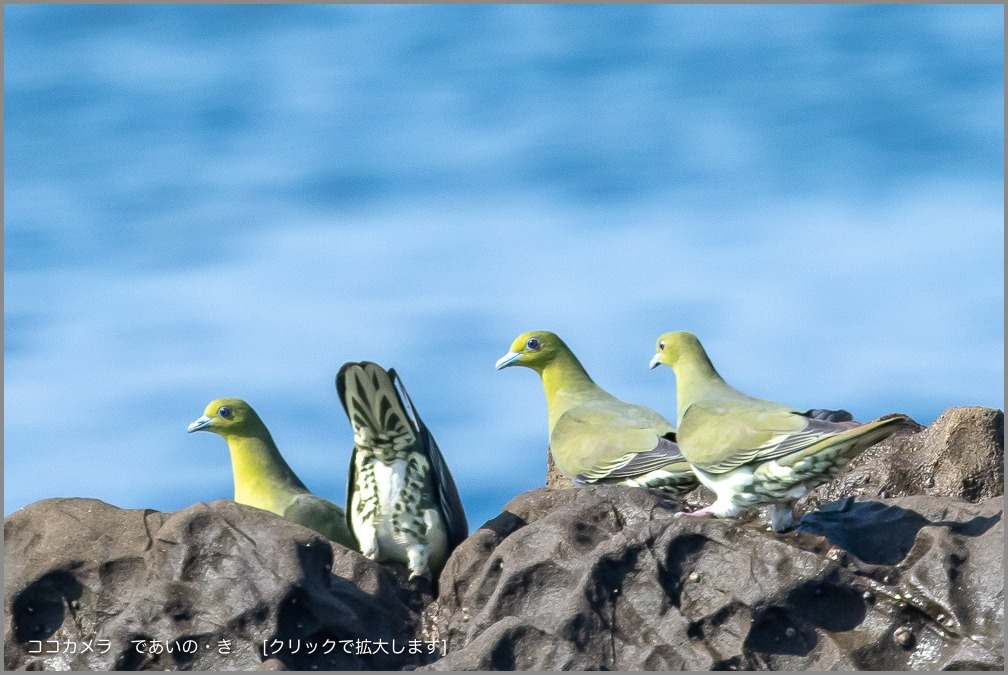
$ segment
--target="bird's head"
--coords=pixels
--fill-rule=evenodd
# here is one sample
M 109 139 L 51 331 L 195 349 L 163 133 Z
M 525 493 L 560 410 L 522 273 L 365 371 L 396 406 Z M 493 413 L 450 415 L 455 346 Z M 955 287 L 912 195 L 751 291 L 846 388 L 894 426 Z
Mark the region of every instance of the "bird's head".
M 241 435 L 257 425 L 261 424 L 257 415 L 250 405 L 241 399 L 235 398 L 220 398 L 209 403 L 205 410 L 204 415 L 191 423 L 186 430 L 190 433 L 202 430 L 210 431 L 225 437 L 232 435 Z
M 666 332 L 658 338 L 656 345 L 656 353 L 649 363 L 652 370 L 660 364 L 664 364 L 675 369 L 683 357 L 704 352 L 698 339 L 694 334 L 684 331 Z
M 566 346 L 560 338 L 552 332 L 540 330 L 526 332 L 520 335 L 513 341 L 508 352 L 497 361 L 496 366 L 498 370 L 509 366 L 516 365 L 528 367 L 540 372 L 555 359 L 557 355 L 567 350 Z

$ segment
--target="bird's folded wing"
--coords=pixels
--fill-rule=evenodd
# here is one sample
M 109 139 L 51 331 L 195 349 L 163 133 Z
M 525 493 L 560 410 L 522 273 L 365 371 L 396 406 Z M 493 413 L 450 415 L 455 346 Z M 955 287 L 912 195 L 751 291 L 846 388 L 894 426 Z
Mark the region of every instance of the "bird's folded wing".
M 287 519 L 310 528 L 345 546 L 351 547 L 355 545 L 346 522 L 346 516 L 344 510 L 326 499 L 310 493 L 304 493 L 294 497 L 285 509 L 283 516 Z
M 441 512 L 445 520 L 450 546 L 455 547 L 468 536 L 468 523 L 456 485 L 440 450 L 432 435 L 417 413 L 401 380 L 393 367 L 388 372 L 401 403 L 409 415 L 411 422 L 416 425 L 416 430 L 421 441 L 420 445 L 429 462 Z
M 345 522 L 354 540 L 355 548 L 359 550 L 360 546 L 353 529 L 351 514 L 351 509 L 353 509 L 353 501 L 358 485 L 357 460 L 356 461 L 357 447 L 353 445 L 351 451 L 348 472 L 348 476 L 346 494 L 346 499 Z
M 596 482 L 601 479 L 618 479 L 638 477 L 653 471 L 675 465 L 680 465 L 675 468 L 686 472 L 690 471 L 689 466 L 676 444 L 672 439 L 665 437 L 658 437 L 656 446 L 650 450 L 637 453 L 628 453 L 619 458 L 576 477 L 584 482 Z
M 655 421 L 638 419 L 629 405 L 626 410 L 597 406 L 582 406 L 568 411 L 558 419 L 551 435 L 551 449 L 558 467 L 567 474 L 586 482 L 640 475 L 649 471 L 683 459 L 674 443 L 661 436 L 674 433 L 671 426 L 655 413 Z
M 679 432 L 679 441 L 687 446 L 690 464 L 708 473 L 718 474 L 727 472 L 746 464 L 770 461 L 798 452 L 827 438 L 855 426 L 855 422 L 834 422 L 810 418 L 796 412 L 783 409 L 767 409 L 741 403 L 701 402 L 692 405 L 685 413 Z
M 820 442 L 812 443 L 777 460 L 780 465 L 794 467 L 805 459 L 825 453 L 839 453 L 839 457 L 845 457 L 845 463 L 860 451 L 874 444 L 907 424 L 909 420 L 902 415 L 862 424 L 852 421 L 836 424 L 837 432 L 828 436 Z
M 424 426 L 422 434 L 428 441 L 428 453 L 433 478 L 436 484 L 436 491 L 441 512 L 445 520 L 450 546 L 454 547 L 467 538 L 469 532 L 466 515 L 456 485 L 438 446 Z

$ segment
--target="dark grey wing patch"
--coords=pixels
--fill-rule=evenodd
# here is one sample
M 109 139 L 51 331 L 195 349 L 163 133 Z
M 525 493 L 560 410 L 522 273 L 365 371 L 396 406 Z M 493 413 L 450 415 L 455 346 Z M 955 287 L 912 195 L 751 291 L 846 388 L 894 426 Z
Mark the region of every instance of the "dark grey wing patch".
M 400 397 L 402 406 L 415 423 L 420 437 L 423 442 L 420 444 L 426 454 L 430 464 L 440 509 L 445 519 L 450 548 L 454 548 L 468 536 L 469 531 L 466 517 L 456 485 L 440 450 L 432 435 L 418 414 L 395 369 L 389 369 L 388 374 L 395 386 L 396 393 Z
M 628 478 L 634 478 L 677 462 L 686 462 L 676 443 L 667 436 L 675 436 L 668 434 L 659 438 L 654 449 L 644 452 L 638 453 L 628 462 L 622 466 L 615 469 L 605 476 L 604 480 Z M 578 476 L 583 480 L 588 481 L 586 477 Z
M 817 420 L 833 422 L 844 422 L 853 421 L 853 417 L 851 413 L 845 410 L 812 409 L 802 413 L 796 413 L 807 418 Z

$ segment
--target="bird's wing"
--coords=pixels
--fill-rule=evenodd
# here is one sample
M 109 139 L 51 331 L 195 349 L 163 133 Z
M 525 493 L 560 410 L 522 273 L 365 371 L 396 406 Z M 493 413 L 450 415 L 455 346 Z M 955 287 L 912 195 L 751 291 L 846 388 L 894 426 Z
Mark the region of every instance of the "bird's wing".
M 612 479 L 634 478 L 662 468 L 684 472 L 690 472 L 689 466 L 674 440 L 674 435 L 670 434 L 671 438 L 664 436 L 658 438 L 655 447 L 647 451 L 636 453 L 630 453 L 619 460 L 629 457 L 628 461 L 619 466 L 617 462 L 613 462 L 613 468 L 603 467 L 601 471 L 592 472 L 593 475 L 585 475 L 579 476 L 582 480 L 589 481 L 601 478 Z
M 338 371 L 335 380 L 335 388 L 356 436 L 358 427 L 371 427 L 376 424 L 374 411 L 369 403 L 369 393 L 375 385 L 368 371 L 369 362 L 346 362 Z M 351 510 L 353 506 L 355 494 L 359 486 L 356 457 L 358 449 L 355 441 L 350 454 L 346 495 L 346 505 L 345 522 L 353 538 L 355 550 L 360 550 L 360 545 L 354 532 Z
M 346 515 L 343 509 L 329 501 L 316 495 L 307 492 L 295 496 L 284 510 L 283 517 L 312 529 L 333 541 L 349 548 L 356 549 L 356 541 L 347 524 Z
M 673 427 L 657 413 L 648 409 L 619 402 L 605 402 L 583 404 L 567 411 L 557 420 L 550 437 L 551 451 L 558 468 L 567 475 L 589 483 L 612 478 L 626 478 L 640 475 L 683 459 L 676 445 L 663 436 L 674 433 Z
M 828 458 L 834 455 L 845 463 L 865 449 L 908 425 L 911 421 L 906 416 L 896 416 L 862 424 L 852 421 L 845 422 L 837 425 L 838 431 L 828 436 L 822 441 L 809 444 L 798 450 L 777 459 L 780 465 L 794 467 L 810 457 Z M 831 460 L 836 464 L 838 460 Z
M 351 536 L 354 550 L 360 550 L 360 544 L 354 532 L 353 524 L 351 516 L 351 512 L 354 496 L 357 489 L 358 477 L 356 465 L 356 457 L 357 449 L 354 444 L 351 451 L 346 492 L 346 509 L 344 515 L 344 521 Z
M 717 474 L 725 473 L 745 464 L 765 462 L 792 454 L 850 428 L 853 422 L 832 422 L 820 419 L 814 419 L 782 407 L 730 401 L 701 401 L 693 404 L 685 412 L 678 434 L 679 441 L 692 465 L 708 473 Z
M 401 380 L 394 369 L 389 369 L 388 374 L 392 381 L 399 400 L 421 441 L 420 446 L 427 457 L 431 466 L 432 478 L 435 484 L 438 503 L 446 525 L 450 547 L 453 548 L 466 538 L 469 532 L 465 512 L 456 485 L 440 450 L 432 435 L 417 413 Z

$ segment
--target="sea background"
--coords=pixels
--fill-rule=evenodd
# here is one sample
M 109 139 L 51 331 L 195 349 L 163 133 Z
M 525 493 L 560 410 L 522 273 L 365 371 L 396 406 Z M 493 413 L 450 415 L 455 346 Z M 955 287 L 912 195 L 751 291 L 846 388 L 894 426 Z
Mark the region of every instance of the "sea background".
M 352 436 L 332 383 L 344 361 L 368 359 L 397 369 L 450 464 L 474 530 L 520 492 L 544 484 L 547 438 L 543 388 L 533 371 L 492 367 L 518 333 L 539 327 L 560 333 L 598 383 L 615 395 L 675 417 L 674 375 L 669 369 L 647 370 L 658 334 L 681 328 L 698 334 L 724 378 L 747 393 L 805 407 L 847 408 L 861 421 L 900 411 L 927 425 L 949 406 L 1004 406 L 1003 6 L 84 6 L 4 5 L 4 513 L 46 497 L 94 497 L 125 508 L 175 509 L 232 495 L 230 461 L 220 437 L 184 432 L 213 397 L 242 396 L 260 413 L 290 464 L 313 491 L 343 504 Z

